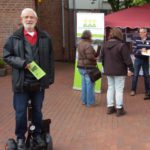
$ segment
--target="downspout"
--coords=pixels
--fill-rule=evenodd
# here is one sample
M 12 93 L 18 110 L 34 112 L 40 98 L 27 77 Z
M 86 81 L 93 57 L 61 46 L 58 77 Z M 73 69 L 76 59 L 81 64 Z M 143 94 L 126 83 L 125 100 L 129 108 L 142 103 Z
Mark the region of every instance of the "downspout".
M 75 25 L 75 21 L 76 13 L 76 0 L 73 0 L 73 9 L 74 21 L 74 25 Z M 74 27 L 75 27 L 75 26 L 74 26 Z
M 71 46 L 70 41 L 70 9 L 68 9 L 68 13 L 67 11 L 68 15 L 67 13 L 68 20 L 67 24 L 68 22 L 67 27 L 68 30 L 66 31 L 68 31 L 67 36 L 67 42 L 68 56 L 69 61 L 70 59 L 70 44 Z M 67 0 L 67 4 L 68 8 L 69 8 L 69 0 Z
M 35 10 L 37 14 L 38 18 L 38 21 L 37 26 L 40 26 L 40 22 L 39 13 L 39 1 L 35 0 L 34 3 L 35 1 Z
M 64 10 L 64 0 L 61 1 L 62 5 L 62 45 L 63 51 L 62 49 L 63 56 L 63 60 L 64 60 L 65 46 L 65 23 Z
M 77 32 L 77 28 L 76 15 L 76 0 L 73 0 L 73 13 L 74 17 L 73 15 L 74 19 L 74 47 L 76 52 L 76 48 L 77 40 L 76 42 L 77 37 L 76 36 Z
M 34 2 L 35 6 L 35 10 L 38 16 L 38 1 L 36 0 Z

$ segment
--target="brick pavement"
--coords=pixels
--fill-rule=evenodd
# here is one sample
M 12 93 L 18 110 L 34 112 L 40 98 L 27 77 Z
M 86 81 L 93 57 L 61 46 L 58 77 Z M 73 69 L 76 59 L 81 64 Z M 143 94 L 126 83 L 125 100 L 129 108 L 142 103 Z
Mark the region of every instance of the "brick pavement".
M 96 94 L 96 100 L 98 104 L 96 107 L 91 108 L 87 108 L 81 104 L 80 99 L 80 91 L 76 91 L 72 89 L 74 66 L 73 64 L 63 63 L 56 63 L 56 77 L 55 84 L 49 88 L 46 93 L 45 101 L 43 107 L 44 118 L 52 118 L 51 130 L 51 134 L 53 138 L 54 150 L 150 150 L 150 101 L 144 101 L 143 99 L 144 95 L 143 80 L 141 77 L 139 80 L 138 94 L 133 97 L 129 96 L 130 78 L 127 78 L 126 83 L 125 93 L 124 97 L 125 107 L 128 112 L 126 116 L 121 117 L 117 118 L 115 114 L 111 115 L 106 115 L 106 90 L 107 86 L 105 76 L 103 79 L 102 90 L 102 94 Z M 14 112 L 12 106 L 11 78 L 8 74 L 8 76 L 0 78 L 0 144 L 0 150 L 4 150 L 4 145 L 6 141 L 9 137 L 14 137 Z

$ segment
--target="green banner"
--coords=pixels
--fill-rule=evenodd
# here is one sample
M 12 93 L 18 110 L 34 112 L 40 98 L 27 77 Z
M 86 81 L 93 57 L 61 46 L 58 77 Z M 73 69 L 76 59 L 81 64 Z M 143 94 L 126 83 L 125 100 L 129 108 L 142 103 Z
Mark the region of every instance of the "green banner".
M 104 38 L 104 34 L 92 34 L 92 36 L 96 38 L 103 39 Z M 82 33 L 77 33 L 77 36 L 80 37 L 81 37 Z
M 104 37 L 104 13 L 100 13 L 82 12 L 77 12 L 77 27 L 76 38 L 76 42 L 77 44 L 80 40 L 80 38 L 84 30 L 90 30 L 92 33 L 93 47 L 96 51 L 97 49 L 96 47 L 103 41 Z M 78 56 L 78 52 L 76 50 L 76 58 L 75 67 L 74 78 L 73 89 L 80 90 L 82 89 L 81 75 L 80 74 L 77 67 Z M 101 91 L 101 79 L 99 79 L 95 84 L 95 91 L 96 93 L 100 93 Z M 101 63 L 97 63 L 100 70 L 102 70 L 102 65 Z
M 74 81 L 73 85 L 73 89 L 80 90 L 82 89 L 82 83 L 81 76 L 78 70 L 77 65 L 77 61 L 76 59 L 75 66 Z M 95 92 L 97 93 L 101 93 L 101 79 L 100 79 L 96 81 L 95 84 Z M 96 63 L 98 64 L 98 67 L 101 71 L 102 69 L 102 64 L 100 63 Z

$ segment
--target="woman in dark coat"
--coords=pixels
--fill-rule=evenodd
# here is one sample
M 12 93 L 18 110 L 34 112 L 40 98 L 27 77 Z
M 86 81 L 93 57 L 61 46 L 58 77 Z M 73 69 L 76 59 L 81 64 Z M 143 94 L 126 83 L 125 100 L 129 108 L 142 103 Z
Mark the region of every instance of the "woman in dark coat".
M 81 39 L 78 45 L 78 65 L 77 65 L 82 78 L 82 104 L 83 104 L 89 107 L 94 105 L 95 103 L 95 96 L 94 89 L 95 83 L 91 82 L 91 81 L 87 72 L 93 68 L 97 65 L 96 58 L 99 54 L 99 50 L 96 52 L 92 46 L 92 35 L 90 31 L 89 30 L 85 30 L 82 35 L 81 38 Z
M 110 33 L 109 39 L 108 41 L 104 43 L 101 53 L 101 57 L 102 63 L 104 69 L 104 73 L 107 77 L 108 82 L 107 99 L 107 114 L 111 114 L 117 111 L 117 116 L 124 115 L 125 113 L 125 111 L 123 107 L 123 92 L 125 80 L 125 76 L 128 74 L 129 76 L 132 75 L 133 70 L 133 66 L 129 51 L 129 50 L 125 43 L 123 43 L 123 35 L 122 31 L 118 28 L 113 28 Z M 116 107 L 115 109 L 115 105 L 116 103 Z M 115 102 L 114 100 L 115 98 Z

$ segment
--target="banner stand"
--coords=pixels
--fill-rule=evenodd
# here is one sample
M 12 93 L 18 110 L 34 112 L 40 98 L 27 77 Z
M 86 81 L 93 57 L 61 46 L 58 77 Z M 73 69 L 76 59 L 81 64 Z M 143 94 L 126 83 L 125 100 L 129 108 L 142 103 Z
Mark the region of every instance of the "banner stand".
M 78 70 L 77 65 L 77 60 L 75 63 L 75 69 L 74 78 L 73 89 L 76 90 L 81 90 L 82 88 L 82 83 L 81 76 Z M 101 78 L 95 82 L 95 93 L 101 93 L 101 81 L 102 79 Z M 102 64 L 101 63 L 97 63 L 99 69 L 102 70 Z
M 77 12 L 77 25 L 76 42 L 78 43 L 82 34 L 84 30 L 90 30 L 92 34 L 93 45 L 94 49 L 98 50 L 94 47 L 97 47 L 97 45 L 102 43 L 104 38 L 104 13 L 100 13 L 82 12 Z M 78 53 L 76 49 L 76 54 L 75 67 L 74 76 L 73 89 L 77 90 L 81 90 L 82 88 L 81 76 L 78 70 L 77 65 L 78 57 Z M 101 79 L 99 79 L 99 80 L 95 82 L 95 92 L 97 93 L 101 93 Z M 99 69 L 102 71 L 102 65 L 99 61 L 97 64 Z

